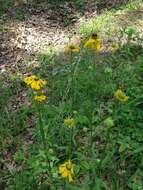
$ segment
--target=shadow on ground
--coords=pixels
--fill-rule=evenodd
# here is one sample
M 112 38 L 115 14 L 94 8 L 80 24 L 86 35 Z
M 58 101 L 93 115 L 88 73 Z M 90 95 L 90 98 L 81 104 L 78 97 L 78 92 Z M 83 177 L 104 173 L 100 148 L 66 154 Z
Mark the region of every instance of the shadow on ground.
M 96 14 L 99 14 L 105 10 L 109 10 L 113 8 L 117 8 L 117 10 L 120 6 L 125 5 L 130 1 L 128 0 L 100 0 L 102 1 L 94 0 L 89 0 L 91 1 L 85 0 L 73 0 L 69 1 L 65 0 L 56 1 L 58 0 L 53 1 L 49 0 L 38 1 L 36 0 L 31 3 L 29 1 L 25 1 L 28 3 L 19 3 L 24 1 L 21 0 L 17 1 L 18 2 L 15 6 L 11 6 L 11 8 L 6 9 L 5 13 L 13 19 L 16 19 L 23 20 L 29 16 L 36 15 L 42 16 L 40 15 L 44 14 L 42 13 L 47 14 L 48 19 L 53 20 L 58 24 L 59 22 L 59 24 L 63 23 L 63 26 L 69 26 L 71 25 L 79 19 L 79 17 L 84 16 L 88 18 Z
M 2 26 L 8 28 L 7 31 L 0 32 L 0 44 L 1 42 L 0 51 L 0 65 L 7 64 L 15 65 L 16 64 L 22 64 L 23 61 L 27 61 L 34 58 L 38 51 L 44 46 L 54 46 L 63 45 L 69 42 L 69 39 L 72 37 L 79 27 L 81 18 L 85 19 L 93 17 L 95 18 L 98 13 L 107 8 L 119 7 L 121 5 L 126 4 L 129 0 L 123 1 L 124 0 L 104 1 L 100 1 L 93 0 L 89 1 L 85 0 L 81 1 L 80 0 L 76 1 L 66 1 L 63 0 L 59 1 L 43 1 L 41 4 L 41 1 L 35 1 L 35 3 L 29 3 L 18 5 L 7 10 L 7 16 L 0 20 Z M 121 14 L 115 15 L 113 20 L 106 23 L 105 29 L 107 29 L 109 25 L 116 23 L 114 28 L 118 27 L 127 26 L 129 19 L 131 24 L 142 20 L 142 15 L 140 11 L 136 10 L 127 12 L 125 14 Z

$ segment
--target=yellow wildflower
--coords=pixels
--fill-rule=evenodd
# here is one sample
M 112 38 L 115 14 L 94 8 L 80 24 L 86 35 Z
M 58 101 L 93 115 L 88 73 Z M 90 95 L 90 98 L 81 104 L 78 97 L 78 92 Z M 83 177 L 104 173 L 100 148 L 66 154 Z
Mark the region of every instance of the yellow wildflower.
M 94 39 L 90 38 L 84 45 L 84 48 L 89 48 L 97 50 L 101 49 L 101 47 L 102 43 L 100 39 L 96 38 L 98 39 Z
M 66 47 L 66 50 L 69 52 L 79 52 L 80 50 L 80 48 L 78 46 L 74 45 L 70 45 Z
M 112 43 L 110 47 L 111 50 L 117 50 L 119 48 L 119 44 L 117 43 Z
M 120 89 L 118 89 L 114 94 L 115 97 L 119 100 L 123 102 L 124 102 L 128 101 L 129 97 L 125 95 L 125 93 Z
M 24 82 L 28 85 L 30 85 L 34 80 L 38 80 L 38 77 L 34 75 L 30 75 L 32 76 L 26 77 L 24 78 Z
M 75 126 L 75 122 L 74 118 L 73 118 L 68 117 L 64 119 L 64 125 L 70 128 Z
M 43 86 L 43 85 L 47 84 L 45 83 L 47 82 L 41 79 L 40 79 L 36 81 L 33 81 L 31 84 L 31 88 L 36 90 L 40 90 Z
M 63 164 L 62 163 L 59 167 L 59 172 L 63 178 L 67 178 L 69 182 L 72 182 L 73 180 L 72 176 L 74 173 L 73 169 L 74 171 L 74 164 L 70 161 L 72 160 L 69 160 L 67 161 Z
M 45 100 L 46 98 L 47 97 L 43 94 L 39 95 L 35 95 L 34 97 L 34 101 L 35 100 L 39 102 L 41 102 Z
M 47 83 L 46 81 L 38 78 L 37 76 L 33 75 L 32 76 L 26 77 L 24 78 L 24 82 L 33 89 L 38 90 L 40 90 L 43 86 L 44 85 Z

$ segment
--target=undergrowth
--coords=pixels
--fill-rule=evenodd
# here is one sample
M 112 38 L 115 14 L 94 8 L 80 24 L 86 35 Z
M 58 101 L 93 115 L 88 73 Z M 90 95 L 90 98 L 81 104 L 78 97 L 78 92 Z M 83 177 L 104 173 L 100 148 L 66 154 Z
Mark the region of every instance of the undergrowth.
M 57 66 L 58 57 L 52 59 L 51 64 L 49 64 L 49 57 L 44 58 L 40 55 L 41 65 L 41 69 L 35 70 L 34 74 L 46 80 L 47 83 L 42 92 L 47 96 L 46 100 L 39 102 L 34 101 L 32 97 L 36 95 L 34 90 L 28 90 L 28 103 L 10 114 L 3 106 L 8 99 L 10 92 L 9 90 L 2 90 L 1 101 L 2 109 L 1 113 L 3 117 L 1 129 L 5 126 L 8 130 L 5 132 L 1 131 L 3 138 L 5 135 L 5 143 L 3 142 L 2 149 L 10 148 L 9 144 L 16 144 L 16 149 L 11 148 L 11 153 L 12 159 L 17 166 L 8 173 L 4 170 L 2 177 L 1 186 L 7 189 L 42 189 L 73 189 L 86 189 L 100 190 L 104 189 L 117 190 L 117 189 L 124 190 L 128 189 L 137 190 L 142 190 L 143 186 L 142 182 L 143 180 L 143 150 L 142 145 L 143 139 L 142 135 L 143 131 L 142 95 L 143 85 L 142 77 L 143 61 L 143 51 L 141 43 L 135 33 L 130 31 L 128 34 L 123 34 L 127 37 L 126 44 L 119 43 L 117 49 L 112 48 L 105 54 L 81 47 L 80 52 L 66 54 L 67 60 L 64 64 L 59 62 Z M 72 183 L 62 177 L 59 173 L 59 166 L 63 164 L 66 160 L 70 160 L 74 165 L 74 170 L 72 174 Z M 16 138 L 17 134 L 22 134 L 29 133 L 29 130 L 32 134 L 32 144 L 27 145 L 27 151 L 22 146 L 20 149 L 22 139 Z M 33 117 L 35 121 L 31 129 L 27 129 L 28 125 L 27 119 Z M 116 93 L 120 89 L 125 94 L 126 100 L 121 99 Z M 15 86 L 19 85 L 26 90 L 23 82 L 15 81 Z M 7 167 L 6 161 L 1 160 L 1 167 Z M 136 42 L 131 40 L 136 37 Z M 7 181 L 3 175 L 7 176 Z
M 0 188 L 8 190 L 45 190 L 43 189 L 58 190 L 143 190 L 143 184 L 143 112 L 142 108 L 143 102 L 143 80 L 142 76 L 143 64 L 142 34 L 131 27 L 120 30 L 119 41 L 113 40 L 106 45 L 106 40 L 98 40 L 98 44 L 102 42 L 102 47 L 98 46 L 90 48 L 85 46 L 87 42 L 88 38 L 95 37 L 95 33 L 86 34 L 79 46 L 67 47 L 65 52 L 60 52 L 59 55 L 50 50 L 48 54 L 40 54 L 38 57 L 40 63 L 40 67 L 32 70 L 32 75 L 19 75 L 8 78 L 1 78 L 0 87 L 0 101 L 1 105 L 0 110 L 0 146 L 1 150 L 0 159 Z M 60 61 L 62 56 L 65 61 Z

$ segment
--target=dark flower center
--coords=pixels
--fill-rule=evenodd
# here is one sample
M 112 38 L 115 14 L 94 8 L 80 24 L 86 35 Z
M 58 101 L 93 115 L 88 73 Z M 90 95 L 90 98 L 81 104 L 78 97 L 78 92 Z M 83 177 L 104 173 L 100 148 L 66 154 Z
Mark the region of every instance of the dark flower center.
M 70 49 L 75 49 L 75 47 L 74 46 L 70 46 Z
M 93 33 L 92 36 L 93 39 L 97 39 L 98 35 L 95 33 Z
M 67 164 L 66 167 L 66 169 L 70 171 L 71 169 L 71 165 Z

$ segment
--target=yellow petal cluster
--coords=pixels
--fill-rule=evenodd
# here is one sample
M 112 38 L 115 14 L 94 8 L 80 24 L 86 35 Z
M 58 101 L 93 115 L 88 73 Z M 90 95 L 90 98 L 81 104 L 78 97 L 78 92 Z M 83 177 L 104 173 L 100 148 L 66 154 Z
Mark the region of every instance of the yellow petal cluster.
M 68 117 L 64 119 L 64 125 L 70 128 L 74 127 L 76 123 L 74 118 L 73 118 Z
M 97 38 L 98 39 L 89 38 L 89 40 L 84 44 L 84 48 L 90 48 L 96 50 L 100 50 L 102 45 L 102 44 L 101 40 Z
M 34 101 L 35 100 L 39 102 L 41 102 L 45 100 L 46 98 L 47 97 L 43 94 L 39 95 L 35 95 L 34 97 Z
M 114 95 L 119 101 L 124 102 L 128 101 L 129 97 L 125 95 L 125 93 L 120 89 L 118 89 L 114 94 Z
M 73 177 L 72 177 L 74 173 L 74 164 L 70 161 L 72 160 L 69 160 L 59 166 L 59 173 L 63 178 L 67 178 L 69 182 L 72 182 L 73 181 Z
M 41 79 L 34 75 L 30 75 L 32 76 L 26 77 L 24 78 L 24 82 L 33 89 L 36 90 L 40 90 L 43 86 L 44 85 L 47 83 L 46 81 Z
M 70 45 L 66 47 L 66 51 L 71 52 L 79 52 L 80 50 L 80 48 L 78 46 L 74 45 Z

